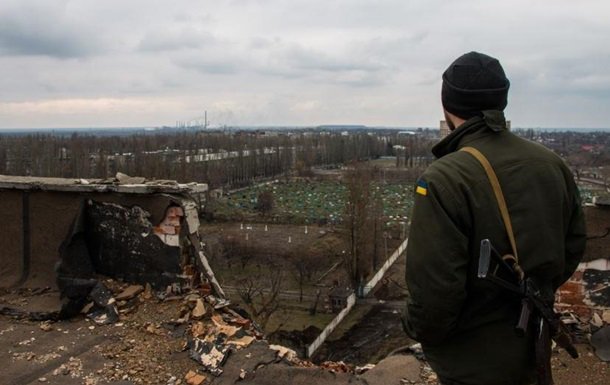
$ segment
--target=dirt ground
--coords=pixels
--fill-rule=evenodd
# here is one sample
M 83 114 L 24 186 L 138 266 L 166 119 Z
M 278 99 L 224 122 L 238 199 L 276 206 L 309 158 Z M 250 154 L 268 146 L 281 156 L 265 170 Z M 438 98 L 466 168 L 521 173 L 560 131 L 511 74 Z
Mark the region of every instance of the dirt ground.
M 242 276 L 253 273 L 252 269 L 263 267 L 269 262 L 283 264 L 286 272 L 285 290 L 294 290 L 298 289 L 288 261 L 289 257 L 300 252 L 322 253 L 325 257 L 320 260 L 321 267 L 317 267 L 312 280 L 305 285 L 306 294 L 314 294 L 319 287 L 331 287 L 335 281 L 342 285 L 347 285 L 348 279 L 344 268 L 338 267 L 326 275 L 327 270 L 342 259 L 341 255 L 348 247 L 341 229 L 332 226 L 272 224 L 256 223 L 222 222 L 223 223 L 203 224 L 200 228 L 200 233 L 206 245 L 207 254 L 211 264 L 221 284 L 232 286 Z M 221 255 L 222 244 L 227 238 L 238 239 L 242 242 L 247 242 L 256 252 L 255 256 L 247 262 L 246 268 L 241 268 L 239 261 Z M 386 247 L 389 256 L 400 243 L 400 239 L 389 239 Z M 399 271 L 391 277 L 398 281 L 401 273 Z M 379 258 L 383 259 L 385 251 L 381 249 Z
M 342 361 L 352 363 L 356 365 L 364 365 L 368 363 L 376 363 L 386 357 L 394 350 L 406 345 L 416 343 L 407 337 L 402 328 L 400 318 L 400 309 L 387 304 L 378 304 L 370 306 L 363 304 L 358 304 L 367 310 L 360 317 L 356 311 L 354 315 L 359 319 L 353 321 L 354 325 L 348 331 L 335 333 L 329 339 L 319 350 L 314 357 L 314 362 L 333 361 Z
M 553 373 L 556 385 L 572 385 L 576 384 L 589 385 L 606 385 L 610 384 L 610 363 L 601 361 L 594 353 L 591 345 L 577 345 L 580 356 L 578 359 L 573 359 L 564 351 L 554 352 L 552 363 Z

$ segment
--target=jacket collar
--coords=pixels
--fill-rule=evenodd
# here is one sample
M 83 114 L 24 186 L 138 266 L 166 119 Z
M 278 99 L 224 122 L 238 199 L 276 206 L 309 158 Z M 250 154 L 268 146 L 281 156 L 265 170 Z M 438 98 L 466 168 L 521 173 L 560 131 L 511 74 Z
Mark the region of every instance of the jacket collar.
M 432 150 L 433 155 L 440 158 L 459 149 L 467 137 L 469 141 L 478 137 L 499 132 L 506 131 L 506 120 L 502 111 L 492 110 L 482 111 L 482 116 L 477 116 L 470 118 L 434 146 Z

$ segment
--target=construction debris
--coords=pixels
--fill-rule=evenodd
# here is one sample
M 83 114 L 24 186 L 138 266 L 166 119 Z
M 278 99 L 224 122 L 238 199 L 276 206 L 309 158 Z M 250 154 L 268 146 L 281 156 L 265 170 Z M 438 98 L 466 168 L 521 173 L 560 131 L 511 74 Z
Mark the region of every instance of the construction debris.
M 223 338 L 219 338 L 212 342 L 196 338 L 188 340 L 189 356 L 203 366 L 204 369 L 216 376 L 220 376 L 223 371 L 221 368 L 230 353 L 230 346 L 226 345 Z
M 92 370 L 90 363 L 73 357 L 33 380 L 43 377 L 50 383 L 62 383 L 59 377 L 68 376 L 75 378 L 80 383 L 92 385 L 117 382 L 137 384 L 181 384 L 220 385 L 241 383 L 263 383 L 267 379 L 280 378 L 289 380 L 295 376 L 304 379 L 308 377 L 319 385 L 334 384 L 359 384 L 380 385 L 388 383 L 427 385 L 438 384 L 438 378 L 426 363 L 413 357 L 424 358 L 419 344 L 408 345 L 402 350 L 408 354 L 392 356 L 375 365 L 356 367 L 344 362 L 325 362 L 320 365 L 298 358 L 296 351 L 277 345 L 270 345 L 260 338 L 260 332 L 241 310 L 233 305 L 214 310 L 215 296 L 203 294 L 196 288 L 176 295 L 173 301 L 161 300 L 162 292 L 151 290 L 149 299 L 144 291 L 125 301 L 114 301 L 119 313 L 119 321 L 113 325 L 94 325 L 83 322 L 83 318 L 67 323 L 40 323 L 28 324 L 37 334 L 15 340 L 11 345 L 13 350 L 10 357 L 21 365 L 50 364 L 54 361 L 72 354 L 73 347 L 64 341 L 51 351 L 36 350 L 41 341 L 68 332 L 80 341 L 87 336 L 101 336 L 104 342 L 94 351 L 104 359 Z M 107 279 L 99 281 L 107 288 L 111 298 L 115 299 L 131 285 Z M 587 329 L 593 326 L 566 312 L 563 316 L 571 328 Z M 193 314 L 200 300 L 207 312 L 196 320 Z M 14 332 L 5 325 L 0 332 L 3 337 Z M 44 332 L 40 325 L 52 325 L 52 330 Z M 595 339 L 603 335 L 595 333 Z M 13 328 L 21 324 L 14 323 Z
M 606 326 L 595 332 L 591 337 L 591 344 L 595 349 L 595 353 L 601 360 L 606 362 L 610 361 L 610 326 Z
M 606 324 L 610 324 L 610 310 L 605 310 L 602 315 L 602 319 Z
M 191 371 L 187 372 L 185 376 L 186 383 L 189 385 L 201 385 L 206 379 L 206 377 L 191 370 Z
M 280 359 L 286 358 L 285 359 L 290 362 L 294 361 L 297 356 L 296 352 L 293 350 L 283 346 L 279 345 L 269 345 L 269 348 L 277 351 L 277 354 Z
M 50 322 L 51 321 L 42 321 L 39 326 L 41 330 L 45 331 L 49 331 L 53 330 L 52 326 Z
M 133 298 L 139 294 L 144 291 L 144 287 L 140 285 L 130 285 L 114 298 L 118 301 L 125 301 Z
M 345 363 L 341 361 L 338 362 L 326 361 L 322 363 L 321 362 L 320 367 L 328 370 L 335 373 L 354 373 L 354 367 Z
M 204 303 L 201 299 L 196 299 L 196 304 L 191 314 L 193 319 L 199 319 L 203 317 L 206 313 L 206 309 Z

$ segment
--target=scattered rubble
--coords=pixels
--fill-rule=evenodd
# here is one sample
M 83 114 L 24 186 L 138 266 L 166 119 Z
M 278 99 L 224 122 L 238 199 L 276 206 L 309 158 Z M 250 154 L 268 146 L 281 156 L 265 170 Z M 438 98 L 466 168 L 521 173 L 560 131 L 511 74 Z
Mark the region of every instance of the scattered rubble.
M 376 365 L 369 364 L 358 367 L 344 362 L 327 361 L 317 365 L 298 357 L 297 352 L 284 346 L 268 344 L 255 324 L 233 305 L 217 306 L 222 300 L 215 296 L 207 285 L 186 290 L 182 288 L 156 291 L 143 285 L 129 285 L 114 279 L 98 279 L 105 289 L 100 297 L 84 305 L 87 324 L 72 328 L 61 322 L 47 321 L 32 323 L 33 327 L 40 335 L 34 334 L 13 342 L 12 360 L 39 363 L 66 360 L 44 375 L 47 382 L 54 383 L 57 377 L 68 376 L 81 379 L 82 383 L 92 385 L 122 381 L 131 384 L 163 384 L 170 385 L 256 383 L 272 376 L 273 371 L 303 379 L 308 370 L 320 370 L 333 375 L 338 382 L 325 381 L 318 384 L 343 383 L 378 385 L 389 383 L 425 385 L 438 384 L 438 378 L 425 362 L 420 344 L 411 344 L 397 350 Z M 50 352 L 31 352 L 48 333 L 81 333 L 108 336 L 107 342 L 93 349 L 104 359 L 97 370 L 86 369 L 79 357 L 66 357 L 67 348 L 63 345 L 55 346 Z M 587 320 L 566 311 L 561 318 L 580 340 L 608 341 L 608 314 L 602 312 Z M 116 321 L 113 325 L 109 322 L 98 323 L 91 314 L 110 306 L 116 310 Z M 605 348 L 596 346 L 596 353 L 604 360 Z M 4 327 L 0 334 L 11 333 L 14 329 Z
M 191 314 L 194 319 L 199 319 L 203 317 L 206 313 L 206 309 L 204 304 L 202 300 L 197 298 L 196 303 L 196 304 Z
M 53 371 L 53 376 L 65 376 L 69 375 L 73 378 L 79 378 L 83 376 L 83 367 L 82 362 L 79 358 L 70 357 L 67 363 L 62 364 L 58 368 Z
M 116 301 L 126 301 L 133 298 L 138 295 L 142 292 L 144 291 L 144 287 L 140 285 L 131 285 L 126 288 L 120 293 L 115 297 Z
M 185 376 L 186 383 L 189 385 L 201 385 L 206 379 L 206 377 L 191 370 L 191 371 L 187 372 Z
M 293 350 L 280 345 L 269 345 L 269 348 L 273 350 L 277 351 L 277 354 L 280 359 L 285 358 L 287 361 L 292 362 L 297 358 L 297 353 Z
M 50 322 L 51 321 L 42 321 L 39 326 L 41 330 L 45 331 L 49 331 L 53 330 L 52 326 Z
M 601 317 L 596 313 L 594 313 L 590 321 L 590 323 L 594 326 L 598 328 L 600 328 L 602 327 L 604 323 Z
M 610 325 L 604 327 L 600 329 L 591 336 L 591 343 L 595 350 L 596 355 L 602 360 L 607 362 L 610 361 Z
M 353 373 L 355 372 L 353 364 L 352 366 L 341 361 L 338 362 L 326 361 L 322 363 L 321 362 L 320 367 L 328 370 L 335 373 Z
M 610 324 L 610 310 L 605 310 L 602 315 L 602 319 L 604 323 L 609 324 Z
M 130 287 L 116 280 L 106 279 L 100 281 L 107 287 L 120 316 L 114 325 L 98 325 L 91 321 L 71 327 L 64 323 L 42 322 L 31 323 L 37 334 L 13 342 L 12 360 L 26 362 L 65 361 L 44 375 L 33 379 L 45 378 L 47 383 L 56 383 L 60 377 L 69 376 L 89 385 L 113 383 L 182 385 L 195 384 L 205 385 L 258 384 L 281 375 L 303 382 L 307 377 L 318 384 L 359 384 L 380 385 L 388 383 L 420 385 L 438 385 L 438 377 L 423 360 L 423 353 L 419 344 L 407 345 L 377 364 L 358 367 L 342 362 L 324 362 L 318 365 L 298 357 L 297 352 L 284 346 L 267 344 L 256 326 L 232 305 L 215 309 L 213 305 L 219 301 L 214 295 L 198 288 L 167 296 L 165 291 L 157 292 L 142 287 L 128 300 L 115 300 Z M 66 357 L 67 348 L 63 345 L 55 346 L 49 352 L 31 352 L 48 333 L 108 335 L 107 341 L 94 349 L 103 359 L 98 368 L 89 369 L 79 357 Z M 592 322 L 580 318 L 573 314 L 565 313 L 562 318 L 572 330 L 579 330 L 585 338 L 608 327 L 602 314 Z M 563 361 L 554 360 L 555 367 L 564 368 Z M 594 324 L 601 319 L 604 325 L 600 330 Z M 314 373 L 327 373 L 318 378 L 312 380 Z M 2 331 L 11 329 L 4 326 Z

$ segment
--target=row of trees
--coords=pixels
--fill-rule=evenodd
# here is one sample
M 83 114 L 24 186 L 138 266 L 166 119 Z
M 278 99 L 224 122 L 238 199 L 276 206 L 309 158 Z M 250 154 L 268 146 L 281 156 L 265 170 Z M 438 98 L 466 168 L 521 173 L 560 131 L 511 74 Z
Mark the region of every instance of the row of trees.
M 297 170 L 305 172 L 314 166 L 340 164 L 394 154 L 394 144 L 401 142 L 395 131 L 370 133 L 355 131 L 348 133 L 313 131 L 277 132 L 271 135 L 254 132 L 198 132 L 188 131 L 177 133 L 137 134 L 129 136 L 93 136 L 74 134 L 70 136 L 61 136 L 46 134 L 0 136 L 0 174 L 77 178 L 106 178 L 114 176 L 117 172 L 154 179 L 173 179 L 183 182 L 197 181 L 210 183 L 211 187 L 248 185 L 254 178 L 276 177 Z

